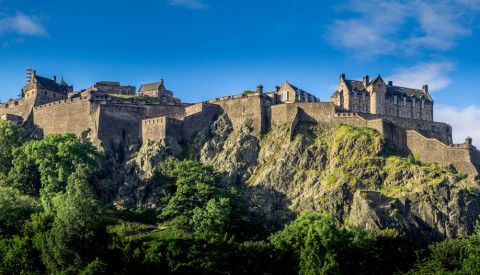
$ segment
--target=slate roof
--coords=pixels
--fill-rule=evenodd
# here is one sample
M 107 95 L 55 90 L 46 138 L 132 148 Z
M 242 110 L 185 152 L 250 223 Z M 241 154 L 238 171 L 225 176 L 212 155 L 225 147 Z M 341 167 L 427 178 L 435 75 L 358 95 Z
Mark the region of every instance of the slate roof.
M 353 90 L 355 88 L 360 91 L 364 90 L 365 89 L 364 85 L 362 81 L 350 80 L 345 80 L 345 82 L 349 90 Z
M 401 96 L 405 95 L 411 97 L 411 96 L 415 96 L 417 98 L 425 98 L 425 100 L 434 102 L 430 95 L 426 93 L 422 90 L 403 87 L 397 86 L 388 86 L 387 84 L 387 96 L 391 96 L 396 95 Z M 356 88 L 357 90 L 361 91 L 366 90 L 362 81 L 350 80 L 345 80 L 345 82 L 349 90 L 350 91 L 351 91 Z M 372 80 L 369 84 L 374 83 L 376 80 L 381 79 L 379 75 L 373 79 Z M 337 91 L 331 96 L 335 96 L 338 95 L 338 91 Z
M 56 82 L 51 79 L 46 78 L 39 76 L 35 76 L 35 79 L 37 83 L 46 88 L 50 90 L 55 90 L 53 91 L 59 90 L 59 86 Z
M 432 101 L 433 103 L 433 100 L 430 95 L 423 92 L 423 90 L 408 88 L 396 86 L 387 86 L 387 96 L 399 95 L 401 96 L 406 95 L 410 97 L 414 96 L 417 98 L 423 98 L 428 101 Z
M 163 82 L 154 82 L 156 83 L 144 84 L 140 87 L 140 91 L 141 91 L 158 90 L 160 87 L 162 83 Z

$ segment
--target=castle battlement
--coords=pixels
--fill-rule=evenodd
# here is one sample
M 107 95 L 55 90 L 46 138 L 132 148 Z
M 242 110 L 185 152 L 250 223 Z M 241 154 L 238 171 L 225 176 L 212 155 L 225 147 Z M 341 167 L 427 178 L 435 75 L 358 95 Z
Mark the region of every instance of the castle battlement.
M 119 82 L 98 82 L 89 89 L 73 92 L 73 88 L 64 82 L 56 83 L 56 78 L 49 79 L 40 77 L 34 74 L 34 78 L 25 86 L 22 98 L 0 104 L 0 117 L 28 127 L 35 126 L 42 130 L 44 134 L 72 132 L 82 137 L 98 140 L 100 145 L 106 147 L 116 144 L 125 144 L 138 143 L 172 137 L 181 142 L 190 139 L 195 132 L 209 126 L 221 115 L 227 116 L 234 128 L 240 128 L 247 120 L 251 121 L 252 134 L 259 135 L 278 125 L 290 125 L 292 139 L 297 123 L 302 122 L 315 123 L 324 126 L 331 126 L 342 123 L 360 127 L 369 127 L 375 129 L 394 144 L 400 154 L 405 155 L 419 153 L 421 162 L 451 162 L 461 171 L 476 175 L 480 169 L 480 153 L 471 143 L 471 138 L 462 144 L 453 144 L 451 126 L 445 123 L 433 121 L 433 101 L 429 94 L 427 85 L 420 90 L 394 86 L 390 81 L 387 85 L 379 76 L 370 82 L 368 76 L 362 81 L 346 80 L 342 73 L 339 89 L 332 97 L 332 102 L 320 102 L 319 98 L 296 87 L 285 81 L 281 87 L 276 86 L 274 91 L 263 93 L 263 86 L 258 85 L 256 92 L 221 97 L 193 104 L 181 102 L 173 96 L 173 92 L 166 90 L 163 81 L 143 85 L 139 91 L 141 99 L 133 94 L 134 86 L 120 86 Z M 420 114 L 408 116 L 408 111 Z M 372 112 L 373 107 L 378 108 L 378 112 Z M 358 106 L 368 106 L 367 110 Z M 389 112 L 389 108 L 395 111 Z

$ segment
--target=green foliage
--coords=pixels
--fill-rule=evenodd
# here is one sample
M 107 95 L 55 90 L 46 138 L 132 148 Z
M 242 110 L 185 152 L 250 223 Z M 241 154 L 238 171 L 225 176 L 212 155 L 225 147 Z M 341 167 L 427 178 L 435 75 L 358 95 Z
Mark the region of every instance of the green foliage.
M 414 154 L 414 159 L 415 163 L 419 163 L 420 159 L 420 155 L 418 152 Z
M 407 162 L 410 164 L 415 164 L 415 162 L 416 164 L 415 159 L 413 155 L 409 155 L 407 159 Z
M 29 194 L 36 194 L 40 193 L 43 206 L 48 210 L 52 210 L 52 200 L 55 195 L 65 192 L 68 177 L 82 164 L 85 168 L 87 173 L 92 173 L 98 166 L 98 159 L 102 156 L 89 141 L 81 142 L 76 138 L 74 134 L 50 134 L 40 141 L 31 141 L 25 144 L 14 153 L 13 167 L 9 175 L 9 181 L 12 186 Z
M 256 92 L 250 90 L 246 90 L 244 91 L 243 91 L 242 95 L 246 95 L 251 94 Z
M 172 220 L 173 224 L 184 229 L 192 229 L 191 220 L 194 214 L 194 208 L 205 208 L 209 200 L 213 199 L 219 191 L 214 185 L 218 179 L 218 175 L 214 172 L 212 167 L 203 165 L 197 162 L 191 161 L 180 161 L 170 158 L 159 165 L 159 175 L 157 179 L 160 183 L 171 188 L 171 197 L 167 196 L 168 202 L 161 212 L 160 218 L 166 220 Z
M 446 239 L 445 241 L 437 243 L 431 244 L 429 247 L 431 253 L 430 257 L 441 264 L 442 267 L 449 271 L 460 270 L 464 261 L 466 257 L 465 248 L 465 243 L 458 239 Z
M 31 240 L 27 237 L 14 236 L 11 238 L 0 240 L 0 274 L 40 274 L 43 270 L 41 263 L 36 250 L 32 247 Z
M 28 220 L 31 214 L 40 211 L 38 200 L 29 196 L 21 194 L 19 191 L 13 188 L 0 186 L 0 235 L 11 235 L 23 229 L 23 227 Z
M 218 239 L 223 238 L 227 230 L 227 224 L 231 213 L 231 209 L 230 200 L 227 198 L 220 198 L 219 200 L 213 199 L 209 200 L 205 208 L 196 207 L 192 218 L 192 222 L 195 233 L 195 235 L 199 238 L 207 240 L 212 239 Z
M 10 121 L 0 120 L 0 175 L 0 179 L 4 179 L 8 174 L 12 166 L 13 155 L 13 151 L 17 148 L 21 146 L 25 141 L 25 134 L 23 128 L 19 126 L 15 125 Z
M 78 272 L 94 260 L 96 256 L 100 255 L 106 240 L 105 229 L 99 217 L 100 213 L 100 205 L 91 187 L 86 180 L 87 176 L 87 169 L 82 166 L 73 174 L 69 178 L 66 193 L 57 196 L 55 201 L 57 212 L 51 229 L 47 232 L 42 247 L 42 261 L 50 272 Z

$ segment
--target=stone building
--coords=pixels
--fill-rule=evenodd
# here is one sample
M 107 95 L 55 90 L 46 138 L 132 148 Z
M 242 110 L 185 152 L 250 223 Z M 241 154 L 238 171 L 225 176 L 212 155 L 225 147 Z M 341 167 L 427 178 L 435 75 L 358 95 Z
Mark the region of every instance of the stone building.
M 180 103 L 180 99 L 173 97 L 173 92 L 165 89 L 164 83 L 162 78 L 160 81 L 161 82 L 157 82 L 148 84 L 142 84 L 138 92 L 139 97 L 140 96 L 145 96 L 160 99 L 161 102 Z
M 477 175 L 480 170 L 480 152 L 472 145 L 471 138 L 462 144 L 453 144 L 451 126 L 445 123 L 433 121 L 433 101 L 425 84 L 423 91 L 395 86 L 390 82 L 386 85 L 379 75 L 370 82 L 367 75 L 363 81 L 346 80 L 344 74 L 341 75 L 339 88 L 331 98 L 333 102 L 322 102 L 316 97 L 286 82 L 280 87 L 275 87 L 274 91 L 263 93 L 263 88 L 260 84 L 255 92 L 223 97 L 199 103 L 182 103 L 174 97 L 172 92 L 165 89 L 163 82 L 142 85 L 138 94 L 161 99 L 151 101 L 141 97 L 119 97 L 112 94 L 132 93 L 133 86 L 122 86 L 117 82 L 100 82 L 88 89 L 76 92 L 63 81 L 57 84 L 55 76 L 50 79 L 38 76 L 33 70 L 31 79 L 23 89 L 21 98 L 0 104 L 0 119 L 9 120 L 28 128 L 33 127 L 43 134 L 58 133 L 73 133 L 80 137 L 90 139 L 97 145 L 115 150 L 121 147 L 127 148 L 131 145 L 151 141 L 157 141 L 170 136 L 181 142 L 186 142 L 197 132 L 208 127 L 220 116 L 227 116 L 233 128 L 239 128 L 248 121 L 254 135 L 261 135 L 273 127 L 286 124 L 290 126 L 291 139 L 298 122 L 313 123 L 327 127 L 342 123 L 362 127 L 369 127 L 375 129 L 386 138 L 390 140 L 400 154 L 405 156 L 418 153 L 422 162 L 451 162 L 458 170 L 468 174 Z
M 132 96 L 136 94 L 136 88 L 133 86 L 121 86 L 119 82 L 106 81 L 102 81 L 98 82 L 89 88 L 81 91 L 84 92 L 92 92 L 90 91 L 98 92 L 102 92 L 106 94 L 128 95 L 132 95 Z
M 282 103 L 305 102 L 320 102 L 320 100 L 315 96 L 289 83 L 288 83 L 286 79 L 281 87 L 276 86 L 274 91 L 267 92 L 266 95 L 271 97 L 275 103 Z M 257 89 L 258 92 L 258 86 Z
M 423 120 L 433 121 L 433 107 L 434 103 L 428 91 L 428 85 L 424 85 L 422 90 L 397 86 L 394 86 L 391 80 L 386 84 L 379 75 L 370 81 L 368 75 L 364 76 L 363 81 L 349 80 L 345 79 L 345 74 L 341 74 L 339 86 L 337 90 L 331 97 L 331 101 L 343 111 L 384 115 Z

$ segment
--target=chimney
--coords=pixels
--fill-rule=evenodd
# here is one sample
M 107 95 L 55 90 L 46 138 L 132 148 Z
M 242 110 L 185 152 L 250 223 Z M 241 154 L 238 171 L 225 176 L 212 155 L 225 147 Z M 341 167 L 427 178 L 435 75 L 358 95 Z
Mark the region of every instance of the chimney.
M 366 74 L 363 78 L 363 82 L 365 87 L 367 87 L 369 83 L 369 76 L 367 75 Z
M 32 70 L 32 78 L 33 80 L 36 76 L 36 70 Z
M 388 81 L 388 86 L 393 86 L 393 82 L 392 81 Z
M 345 75 L 343 72 L 340 76 L 340 82 L 345 81 Z
M 56 76 L 52 76 L 52 80 L 56 82 Z
M 256 92 L 260 94 L 263 94 L 263 87 L 260 83 L 257 87 L 257 88 Z
M 423 92 L 426 94 L 430 93 L 428 91 L 428 85 L 426 84 L 424 85 L 423 85 L 422 89 L 423 87 Z
M 163 79 L 160 79 L 160 83 L 163 83 Z
M 280 87 L 279 86 L 275 86 L 275 92 L 278 92 Z

